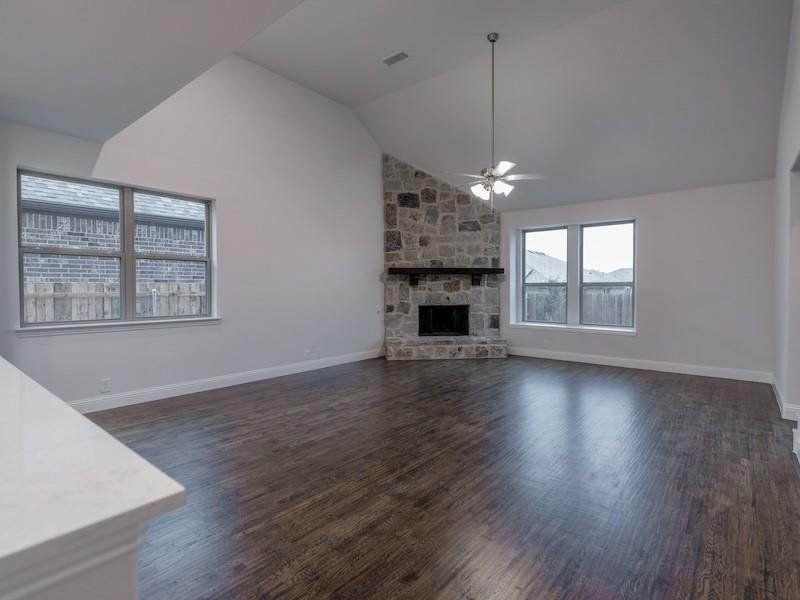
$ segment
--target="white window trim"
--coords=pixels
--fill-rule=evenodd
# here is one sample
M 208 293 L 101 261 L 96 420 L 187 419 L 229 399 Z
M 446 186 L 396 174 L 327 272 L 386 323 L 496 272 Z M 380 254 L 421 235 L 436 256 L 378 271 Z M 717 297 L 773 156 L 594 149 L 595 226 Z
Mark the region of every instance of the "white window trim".
M 541 323 L 533 322 L 516 322 L 508 324 L 510 329 L 548 331 L 554 331 L 574 333 L 591 333 L 630 336 L 636 336 L 638 331 L 634 328 L 623 328 L 611 326 L 571 325 Z
M 114 331 L 128 331 L 158 329 L 193 326 L 215 325 L 221 323 L 221 317 L 217 316 L 207 317 L 188 317 L 169 319 L 156 319 L 132 321 L 107 321 L 87 323 L 75 323 L 53 324 L 19 327 L 15 329 L 16 336 L 20 338 L 78 334 L 98 333 Z
M 632 336 L 637 335 L 638 301 L 638 220 L 634 216 L 595 221 L 584 221 L 547 225 L 535 225 L 516 229 L 513 234 L 515 260 L 511 264 L 511 293 L 513 300 L 510 313 L 513 319 L 508 324 L 509 328 L 518 329 L 580 333 L 595 333 Z M 581 276 L 582 254 L 582 230 L 583 226 L 608 225 L 633 222 L 634 230 L 633 282 L 633 325 L 629 327 L 594 325 L 585 325 L 581 323 Z M 567 324 L 526 321 L 523 318 L 523 303 L 521 299 L 523 286 L 524 256 L 525 248 L 524 235 L 528 232 L 552 230 L 552 229 L 567 228 Z

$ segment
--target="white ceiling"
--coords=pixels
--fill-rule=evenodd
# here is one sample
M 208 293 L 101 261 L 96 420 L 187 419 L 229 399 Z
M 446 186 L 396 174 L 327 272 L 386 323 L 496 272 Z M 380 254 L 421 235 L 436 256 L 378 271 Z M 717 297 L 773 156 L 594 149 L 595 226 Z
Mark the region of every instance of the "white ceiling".
M 773 177 L 792 0 L 503 0 L 306 0 L 239 50 L 241 55 L 355 108 L 384 151 L 441 177 L 456 171 L 475 172 L 488 164 L 488 31 L 498 30 L 498 157 L 519 163 L 518 171 L 546 172 L 548 180 L 520 184 L 510 198 L 500 202 L 500 209 L 523 208 L 623 197 Z M 401 50 L 411 58 L 388 68 L 380 60 Z
M 251 39 L 237 54 L 352 107 L 357 106 L 418 81 L 437 75 L 487 52 L 486 34 L 500 28 L 508 40 L 528 39 L 622 1 L 621 0 L 305 0 L 301 4 L 265 31 Z M 406 52 L 410 58 L 391 67 L 386 66 L 381 60 L 402 51 Z
M 117 0 L 4 0 L 0 5 L 0 118 L 98 140 L 107 139 L 238 48 L 250 38 L 296 5 L 300 0 Z

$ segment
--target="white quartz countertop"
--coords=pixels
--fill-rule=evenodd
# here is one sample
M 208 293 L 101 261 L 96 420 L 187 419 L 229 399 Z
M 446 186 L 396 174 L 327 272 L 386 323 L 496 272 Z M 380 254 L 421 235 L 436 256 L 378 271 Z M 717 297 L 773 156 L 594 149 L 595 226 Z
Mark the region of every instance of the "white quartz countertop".
M 183 504 L 185 495 L 183 487 L 6 361 L 0 357 L 0 580 L 6 575 L 27 567 L 31 561 L 44 560 L 61 552 L 69 552 L 87 540 L 135 526 L 153 517 Z

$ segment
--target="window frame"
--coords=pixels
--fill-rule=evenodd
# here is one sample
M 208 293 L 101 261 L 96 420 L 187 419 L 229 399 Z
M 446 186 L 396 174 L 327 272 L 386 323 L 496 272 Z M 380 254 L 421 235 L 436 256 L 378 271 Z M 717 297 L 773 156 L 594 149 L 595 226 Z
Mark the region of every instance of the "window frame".
M 216 319 L 215 262 L 213 255 L 215 227 L 213 220 L 215 200 L 211 199 L 96 179 L 49 173 L 40 170 L 17 167 L 17 235 L 18 257 L 19 325 L 21 330 L 82 327 L 91 328 L 129 324 L 162 323 L 166 321 L 184 321 Z M 22 234 L 23 222 L 22 177 L 27 176 L 113 189 L 119 192 L 119 216 L 120 244 L 118 250 L 104 250 L 92 248 L 71 248 L 55 246 L 36 246 L 24 244 Z M 120 294 L 120 317 L 111 319 L 35 322 L 25 322 L 24 259 L 25 254 L 40 254 L 97 258 L 115 258 L 119 260 Z M 135 252 L 135 236 L 136 226 L 133 194 L 137 192 L 202 203 L 205 209 L 205 255 L 199 256 L 165 253 Z M 202 315 L 136 316 L 136 263 L 141 259 L 180 261 L 205 263 L 207 309 Z
M 579 225 L 578 239 L 579 255 L 578 310 L 578 325 L 589 327 L 604 327 L 620 329 L 634 329 L 636 324 L 636 261 L 637 253 L 636 232 L 637 228 L 635 218 L 605 222 L 583 223 Z M 588 228 L 618 225 L 631 224 L 633 229 L 632 244 L 632 279 L 630 283 L 620 282 L 619 284 L 607 282 L 584 282 L 584 231 Z M 600 324 L 585 322 L 583 315 L 583 293 L 584 287 L 631 287 L 631 325 Z
M 608 220 L 591 220 L 517 229 L 516 242 L 516 281 L 519 288 L 515 294 L 521 304 L 512 312 L 517 320 L 508 326 L 522 328 L 537 328 L 566 331 L 580 331 L 636 335 L 637 311 L 637 302 L 638 220 L 635 216 Z M 567 322 L 557 322 L 525 320 L 525 285 L 550 285 L 548 284 L 525 284 L 525 269 L 526 233 L 553 230 L 567 229 L 567 283 L 553 285 L 566 285 Z M 633 224 L 633 274 L 631 283 L 588 282 L 583 284 L 583 229 L 590 227 L 629 224 Z M 590 287 L 630 287 L 632 291 L 632 326 L 583 323 L 583 285 Z
M 526 254 L 527 234 L 551 231 L 564 230 L 567 235 L 567 251 L 569 254 L 569 227 L 566 225 L 550 226 L 538 228 L 523 229 L 520 233 L 521 245 L 521 277 L 520 281 L 521 303 L 521 313 L 520 317 L 522 322 L 531 324 L 560 326 L 569 324 L 569 307 L 570 303 L 569 282 L 569 264 L 567 261 L 567 279 L 562 283 L 526 283 L 526 268 L 525 260 Z M 530 287 L 563 287 L 565 298 L 565 321 L 548 321 L 530 320 L 526 319 L 526 289 Z

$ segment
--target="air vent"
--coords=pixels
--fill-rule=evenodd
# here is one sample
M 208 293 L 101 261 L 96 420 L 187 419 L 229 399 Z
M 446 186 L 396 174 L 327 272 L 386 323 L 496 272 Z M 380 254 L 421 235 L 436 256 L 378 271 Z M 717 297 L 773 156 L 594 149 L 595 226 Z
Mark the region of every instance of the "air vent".
M 383 60 L 386 65 L 391 66 L 408 58 L 408 55 L 404 52 L 400 52 Z

